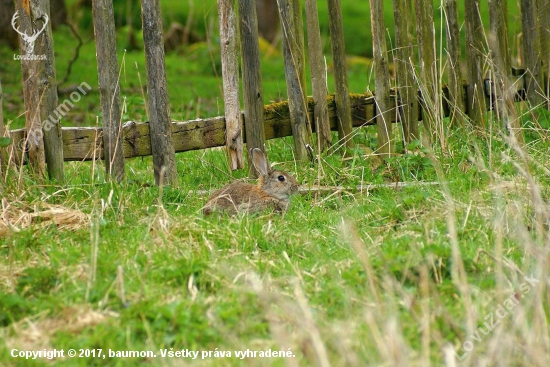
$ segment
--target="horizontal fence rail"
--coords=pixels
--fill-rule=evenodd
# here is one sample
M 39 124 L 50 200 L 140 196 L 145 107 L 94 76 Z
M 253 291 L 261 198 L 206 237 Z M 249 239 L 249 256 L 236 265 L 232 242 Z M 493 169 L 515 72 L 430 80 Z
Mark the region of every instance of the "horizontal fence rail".
M 225 136 L 226 130 L 225 117 L 216 117 L 171 123 L 175 152 L 181 152 L 225 146 L 226 142 Z M 86 161 L 100 159 L 104 159 L 102 141 L 103 128 L 99 127 L 63 127 L 63 152 L 65 161 Z M 152 155 L 149 123 L 128 121 L 122 127 L 122 137 L 124 158 L 142 157 Z M 266 140 L 292 136 L 291 118 L 287 101 L 264 106 L 264 122 L 265 136 Z M 362 94 L 349 94 L 353 128 L 376 125 L 376 118 L 377 114 L 374 94 L 370 93 Z M 329 95 L 327 101 L 330 127 L 332 131 L 338 131 L 336 103 L 333 95 Z M 390 117 L 391 123 L 399 122 L 399 104 L 396 100 L 396 91 L 392 89 L 390 95 L 390 105 L 394 107 Z M 14 147 L 24 147 L 25 129 L 18 129 L 10 132 Z M 449 88 L 445 85 L 442 90 L 443 94 L 442 108 L 445 118 L 451 114 L 451 108 L 449 104 Z M 486 78 L 484 95 L 490 110 L 495 98 L 492 94 L 491 81 Z M 516 101 L 521 101 L 526 97 L 524 88 L 519 88 L 516 93 Z M 312 121 L 314 107 L 313 98 L 308 98 L 308 112 Z M 14 156 L 15 162 L 21 162 L 21 149 L 16 149 Z M 521 75 L 521 69 L 514 69 L 513 75 Z M 419 109 L 418 121 L 422 120 L 422 110 Z M 243 124 L 247 124 L 243 113 L 242 113 Z M 463 83 L 463 89 L 467 90 L 467 85 Z M 313 132 L 317 132 L 313 124 Z M 247 138 L 243 137 L 245 143 Z

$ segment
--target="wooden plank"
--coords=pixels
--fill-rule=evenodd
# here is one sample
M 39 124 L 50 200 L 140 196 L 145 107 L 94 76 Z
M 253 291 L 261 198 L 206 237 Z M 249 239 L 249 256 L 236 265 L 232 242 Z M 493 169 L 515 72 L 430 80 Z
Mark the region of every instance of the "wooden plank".
M 323 55 L 322 44 L 316 0 L 306 0 L 306 14 L 309 61 L 311 74 L 312 92 L 314 103 L 314 112 L 312 118 L 313 124 L 317 132 L 317 141 L 320 152 L 326 151 L 332 144 L 332 137 L 330 129 L 326 97 L 328 94 L 327 81 L 324 58 Z
M 246 119 L 251 122 L 245 125 L 246 138 L 248 151 L 254 148 L 258 148 L 264 151 L 265 137 L 263 119 L 263 93 L 261 71 L 256 8 L 254 0 L 239 0 L 239 24 L 241 44 L 241 59 L 244 112 Z M 258 177 L 258 173 L 255 169 L 249 153 L 248 157 L 249 175 L 251 178 Z
M 211 118 L 172 123 L 172 131 L 175 152 L 179 152 L 225 146 L 225 120 L 223 116 Z M 104 158 L 101 138 L 102 132 L 101 128 L 88 127 L 84 128 L 66 127 L 63 131 L 63 140 L 65 161 L 84 161 Z M 151 155 L 151 144 L 149 134 L 149 123 L 143 122 L 126 122 L 122 128 L 124 158 L 130 158 Z M 284 102 L 265 106 L 263 112 L 267 139 L 281 138 L 292 135 L 288 103 Z M 374 96 L 368 94 L 350 94 L 351 107 L 354 127 L 360 127 L 375 124 Z M 335 132 L 338 128 L 336 107 L 334 96 L 328 96 L 327 100 L 330 128 Z M 16 147 L 24 137 L 24 129 L 10 131 L 10 133 Z M 308 99 L 308 115 L 313 116 L 313 99 Z
M 486 58 L 484 42 L 484 29 L 480 17 L 479 0 L 465 0 L 466 36 L 467 79 L 468 88 L 467 89 L 467 113 L 474 124 L 481 127 L 485 127 L 485 119 L 484 114 L 487 109 L 485 100 L 484 89 L 483 70 L 484 64 Z
M 376 93 L 375 98 L 377 110 L 377 132 L 378 146 L 377 153 L 384 159 L 389 158 L 391 153 L 395 150 L 392 145 L 391 123 L 390 123 L 392 112 L 390 102 L 390 90 L 387 54 L 387 49 L 385 37 L 385 28 L 384 19 L 383 0 L 370 0 L 371 28 L 373 39 L 374 72 L 375 76 L 375 89 Z
M 162 19 L 161 20 L 160 0 L 141 0 L 142 27 L 146 62 L 148 109 L 150 125 L 150 135 L 152 148 L 154 177 L 157 185 L 165 184 L 175 186 L 178 181 L 173 140 L 171 128 L 170 105 L 166 77 Z
M 339 120 L 339 127 L 338 134 L 339 142 L 338 147 L 343 145 L 349 148 L 353 147 L 352 132 L 352 123 L 349 99 L 349 89 L 346 65 L 345 63 L 346 55 L 344 40 L 343 25 L 341 7 L 341 0 L 328 0 L 330 37 L 334 68 L 335 90 L 336 102 Z
M 28 2 L 20 0 L 16 1 L 17 20 L 15 29 L 20 35 L 19 40 L 21 55 L 21 60 L 23 91 L 25 106 L 25 121 L 26 139 L 22 146 L 26 152 L 25 156 L 27 157 L 34 173 L 38 179 L 43 179 L 46 175 L 44 144 L 42 127 L 40 117 L 40 96 L 39 63 L 34 59 L 42 55 L 35 55 L 35 36 L 39 35 L 47 25 L 48 19 L 41 14 L 35 17 Z
M 451 108 L 450 124 L 457 122 L 462 126 L 464 121 L 463 117 L 466 112 L 465 99 L 465 95 L 463 86 L 462 65 L 460 38 L 460 29 L 458 17 L 458 0 L 445 0 L 444 3 L 446 27 L 447 57 L 449 68 L 449 88 L 448 103 Z
M 308 119 L 307 110 L 305 72 L 305 58 L 303 24 L 300 0 L 277 0 L 283 36 L 283 51 L 287 92 L 293 132 L 295 156 L 297 160 L 308 160 L 312 142 L 311 124 Z
M 413 31 L 412 0 L 394 0 L 395 39 L 396 45 L 394 64 L 396 68 L 397 88 L 397 93 L 399 97 L 397 101 L 397 105 L 402 123 L 405 144 L 412 141 L 420 138 L 418 123 L 419 108 L 418 101 L 418 91 L 415 85 L 415 72 Z
M 244 168 L 243 141 L 243 136 L 241 120 L 239 89 L 238 50 L 238 45 L 236 17 L 234 6 L 235 0 L 218 0 L 218 11 L 220 30 L 220 41 L 222 70 L 224 107 L 226 126 L 226 145 L 230 169 L 233 170 Z
M 104 129 L 103 138 L 103 145 L 106 152 L 106 157 L 105 162 L 107 174 L 112 176 L 116 180 L 120 182 L 124 179 L 124 156 L 121 148 L 122 144 L 122 137 L 120 133 L 121 116 L 120 95 L 120 87 L 118 81 L 118 62 L 117 55 L 113 5 L 112 1 L 106 0 L 93 0 L 92 5 L 93 15 L 94 31 L 96 46 L 96 54 L 98 69 L 98 76 L 103 125 Z

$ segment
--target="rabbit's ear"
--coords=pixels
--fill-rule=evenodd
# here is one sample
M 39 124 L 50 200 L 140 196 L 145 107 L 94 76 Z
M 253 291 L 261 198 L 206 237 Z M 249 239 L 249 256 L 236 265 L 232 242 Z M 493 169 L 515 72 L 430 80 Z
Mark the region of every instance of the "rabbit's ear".
M 266 176 L 269 172 L 270 168 L 264 153 L 259 149 L 255 148 L 251 150 L 252 158 L 253 163 L 256 169 L 262 176 Z

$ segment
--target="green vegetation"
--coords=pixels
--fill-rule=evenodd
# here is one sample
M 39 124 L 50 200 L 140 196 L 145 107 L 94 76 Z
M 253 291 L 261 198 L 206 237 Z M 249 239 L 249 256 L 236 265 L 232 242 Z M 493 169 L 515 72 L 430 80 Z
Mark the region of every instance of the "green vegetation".
M 467 126 L 443 129 L 447 146 L 428 149 L 417 142 L 382 164 L 369 154 L 375 146 L 375 127 L 355 130 L 356 148 L 343 156 L 321 156 L 316 164 L 294 163 L 291 138 L 267 142 L 270 161 L 293 174 L 305 188 L 317 185 L 345 187 L 320 196 L 313 191 L 293 197 L 291 208 L 285 217 L 267 213 L 255 216 L 203 217 L 200 212 L 209 191 L 230 182 L 223 150 L 215 149 L 177 154 L 178 187 L 154 187 L 151 157 L 127 160 L 125 182 L 116 185 L 105 177 L 103 162 L 66 162 L 67 183 L 61 186 L 35 181 L 25 167 L 1 177 L 0 243 L 0 366 L 50 366 L 46 359 L 28 360 L 11 357 L 12 349 L 35 351 L 63 348 L 66 357 L 56 359 L 55 365 L 80 366 L 178 365 L 192 363 L 210 366 L 287 365 L 288 358 L 239 358 L 234 351 L 291 351 L 297 365 L 322 365 L 328 360 L 333 366 L 396 365 L 441 365 L 454 358 L 449 345 L 471 365 L 548 365 L 548 344 L 549 198 L 548 112 L 517 104 L 527 142 L 522 149 L 501 133 L 501 123 L 491 115 L 487 129 Z M 213 39 L 167 56 L 166 61 L 173 120 L 184 120 L 222 114 L 221 82 Z M 144 97 L 145 69 L 141 51 L 123 52 L 121 47 L 121 93 L 128 107 L 123 120 L 146 120 Z M 19 65 L 9 57 L 14 52 L 0 48 L 2 83 L 5 95 L 4 114 L 11 128 L 23 126 L 23 106 Z M 286 92 L 281 58 L 263 53 L 265 101 L 284 99 Z M 86 42 L 66 86 L 86 81 L 97 89 L 94 42 Z M 95 126 L 100 109 L 98 92 L 87 94 L 70 113 L 64 124 Z M 76 42 L 63 26 L 55 35 L 58 77 L 64 75 Z M 497 309 L 513 296 L 517 301 L 496 330 L 486 334 L 489 312 L 497 322 Z M 350 91 L 362 92 L 368 84 L 368 70 L 350 67 Z M 153 351 L 158 357 L 108 358 L 109 351 Z M 164 349 L 199 351 L 198 359 L 160 357 Z M 69 349 L 102 350 L 103 357 L 66 358 Z M 166 15 L 179 21 L 189 2 L 182 2 Z M 358 34 L 367 21 L 357 19 L 346 24 Z M 213 1 L 204 1 L 205 14 L 214 16 Z M 231 351 L 231 358 L 216 358 L 215 351 Z M 399 181 L 409 184 L 400 190 L 391 185 Z M 119 31 L 120 45 L 125 45 L 124 30 Z M 202 353 L 210 351 L 212 356 L 201 360 Z M 369 2 L 361 2 L 356 8 L 365 9 Z M 524 276 L 541 281 L 529 283 Z M 245 177 L 240 170 L 234 178 Z
M 546 228 L 537 230 L 539 204 L 530 194 L 529 177 L 536 181 L 543 197 L 548 197 L 547 141 L 539 139 L 529 142 L 530 177 L 521 173 L 520 161 L 501 138 L 475 136 L 459 128 L 451 138 L 448 152 L 438 152 L 435 162 L 424 149 L 391 159 L 386 166 L 370 167 L 360 148 L 343 162 L 336 156 L 325 157 L 320 166 L 294 166 L 288 140 L 268 144 L 271 159 L 295 174 L 304 186 L 317 183 L 349 187 L 396 180 L 410 182 L 410 186 L 398 191 L 391 187 L 371 189 L 362 193 L 343 192 L 318 197 L 313 194 L 294 197 L 291 209 L 284 217 L 272 214 L 232 218 L 202 217 L 199 211 L 206 198 L 196 190 L 216 188 L 225 183 L 223 151 L 215 150 L 178 154 L 179 187 L 159 189 L 142 183 L 150 181 L 151 159 L 134 159 L 127 163 L 127 180 L 124 184 L 104 183 L 101 164 L 94 167 L 94 177 L 90 173 L 91 163 L 67 163 L 67 186 L 36 185 L 27 178 L 19 189 L 13 176 L 4 185 L 4 212 L 15 226 L 26 212 L 37 213 L 32 225 L 4 236 L 0 250 L 2 254 L 0 332 L 5 344 L 0 349 L 0 359 L 9 365 L 28 365 L 10 357 L 11 348 L 48 349 L 88 348 L 130 350 L 189 349 L 194 351 L 291 349 L 300 364 L 314 365 L 319 352 L 311 339 L 318 331 L 329 359 L 336 365 L 346 364 L 349 357 L 371 365 L 388 361 L 376 332 L 386 333 L 391 342 L 403 342 L 402 357 L 417 360 L 422 350 L 420 324 L 430 328 L 428 358 L 440 364 L 444 345 L 451 342 L 458 350 L 469 335 L 465 323 L 470 312 L 478 313 L 476 327 L 483 327 L 483 316 L 496 310 L 497 300 L 519 291 L 523 278 L 515 267 L 539 280 L 547 271 L 546 257 L 533 257 L 533 252 L 547 253 Z M 85 215 L 68 230 L 39 213 L 39 205 L 59 205 Z M 525 296 L 510 320 L 525 316 L 531 323 L 535 306 L 547 314 L 546 285 Z M 467 309 L 459 281 L 453 279 L 452 241 L 458 241 L 473 309 Z M 67 365 L 161 364 L 159 358 L 111 359 L 65 359 Z M 474 357 L 490 352 L 489 342 L 498 336 L 496 332 L 475 344 Z M 206 358 L 206 365 L 242 365 L 234 353 L 232 359 Z M 525 336 L 506 325 L 505 335 L 521 344 Z M 440 183 L 447 182 L 451 196 L 446 199 Z M 457 234 L 450 233 L 446 219 L 451 217 Z M 495 246 L 501 246 L 503 260 L 495 259 Z M 263 364 L 262 359 L 246 359 L 245 365 Z M 269 364 L 285 365 L 284 359 L 273 359 Z M 310 325 L 303 307 L 313 313 Z M 433 163 L 443 171 L 438 179 Z M 496 286 L 501 275 L 507 283 Z M 357 141 L 368 140 L 368 136 L 358 136 Z M 306 297 L 304 306 L 297 294 Z M 494 271 L 503 265 L 503 273 Z

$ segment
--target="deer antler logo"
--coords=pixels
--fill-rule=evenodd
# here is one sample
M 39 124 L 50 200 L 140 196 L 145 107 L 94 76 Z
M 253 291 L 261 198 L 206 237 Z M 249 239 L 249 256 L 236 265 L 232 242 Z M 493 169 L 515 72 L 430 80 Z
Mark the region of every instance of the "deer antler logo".
M 19 16 L 17 11 L 12 18 L 12 22 L 11 23 L 14 30 L 21 35 L 24 42 L 26 54 L 30 56 L 33 52 L 35 42 L 39 35 L 43 32 L 47 25 L 49 20 L 48 16 L 44 13 L 43 16 L 45 18 L 43 26 L 39 31 L 35 31 L 31 36 L 27 35 L 26 32 L 22 32 L 18 30 L 15 23 Z

